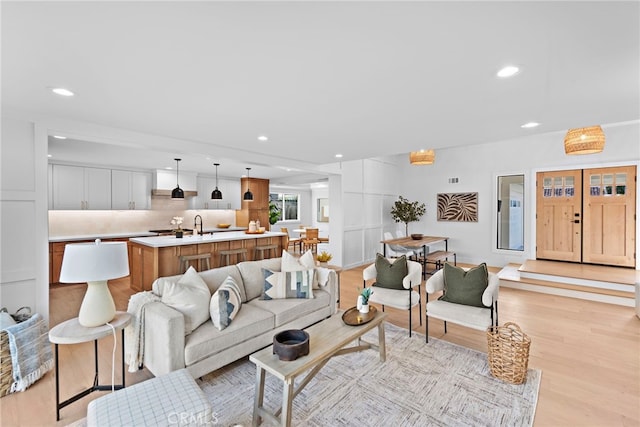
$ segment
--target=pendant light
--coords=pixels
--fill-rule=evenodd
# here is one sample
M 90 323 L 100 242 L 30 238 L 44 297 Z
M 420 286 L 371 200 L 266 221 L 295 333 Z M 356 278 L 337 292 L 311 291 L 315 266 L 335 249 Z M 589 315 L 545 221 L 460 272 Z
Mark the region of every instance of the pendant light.
M 597 126 L 585 127 L 583 128 L 569 129 L 565 137 L 564 142 L 565 153 L 568 155 L 583 154 L 590 154 L 602 152 L 605 144 L 605 136 L 601 126 Z
M 180 188 L 178 183 L 179 169 L 179 162 L 182 160 L 179 158 L 175 158 L 176 164 L 176 181 L 177 187 L 172 190 L 171 197 L 173 199 L 184 199 L 184 191 Z
M 247 191 L 244 193 L 243 198 L 244 201 L 253 201 L 254 198 L 252 193 L 249 188 L 249 172 L 251 168 L 246 168 L 247 172 Z
M 429 165 L 434 163 L 435 157 L 435 153 L 433 149 L 428 150 L 422 150 L 415 152 L 411 152 L 409 158 L 410 156 L 410 163 L 413 165 Z
M 215 200 L 219 200 L 223 199 L 222 193 L 221 192 L 218 188 L 218 168 L 219 164 L 217 163 L 213 163 L 216 168 L 216 184 L 215 188 L 212 192 L 211 195 L 211 199 Z

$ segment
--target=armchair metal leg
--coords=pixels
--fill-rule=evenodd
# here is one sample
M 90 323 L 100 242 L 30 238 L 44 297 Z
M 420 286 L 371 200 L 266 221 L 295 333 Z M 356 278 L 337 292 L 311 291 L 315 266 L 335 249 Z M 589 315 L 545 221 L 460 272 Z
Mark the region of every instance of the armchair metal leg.
M 448 322 L 444 321 L 444 332 L 446 335 L 447 331 L 447 323 Z
M 419 314 L 420 326 L 422 326 L 422 320 L 421 297 L 421 288 L 419 284 L 418 288 L 419 302 Z
M 425 342 L 428 343 L 428 316 L 425 311 Z
M 413 336 L 412 335 L 412 308 L 410 305 L 409 310 L 409 337 Z

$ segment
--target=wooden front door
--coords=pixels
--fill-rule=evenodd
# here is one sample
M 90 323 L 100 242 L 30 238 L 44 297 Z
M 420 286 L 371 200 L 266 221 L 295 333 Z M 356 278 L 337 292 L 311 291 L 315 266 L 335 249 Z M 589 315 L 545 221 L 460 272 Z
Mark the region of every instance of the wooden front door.
M 537 173 L 536 194 L 537 203 L 536 226 L 536 258 L 541 259 L 580 262 L 582 254 L 582 170 L 569 170 L 565 171 L 541 172 Z
M 584 170 L 584 178 L 583 191 L 584 196 L 583 253 L 583 262 L 618 266 L 635 267 L 635 221 L 636 169 L 634 165 L 624 167 L 589 169 Z

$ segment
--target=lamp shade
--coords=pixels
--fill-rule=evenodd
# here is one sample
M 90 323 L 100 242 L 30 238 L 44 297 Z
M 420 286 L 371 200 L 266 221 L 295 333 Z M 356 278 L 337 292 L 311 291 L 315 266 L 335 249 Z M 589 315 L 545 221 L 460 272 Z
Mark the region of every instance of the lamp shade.
M 182 160 L 179 158 L 175 158 L 176 164 L 176 188 L 173 189 L 171 194 L 171 198 L 174 199 L 184 199 L 184 192 L 179 186 L 178 180 L 179 178 L 179 162 Z
M 82 302 L 78 318 L 80 325 L 87 327 L 94 327 L 102 325 L 112 320 L 116 314 L 115 305 L 107 284 L 107 280 L 127 276 L 129 272 L 127 242 L 114 242 L 102 243 L 99 239 L 94 243 L 87 243 L 69 244 L 65 246 L 60 276 L 60 283 L 71 283 L 88 282 L 87 291 Z
M 250 191 L 249 186 L 250 172 L 251 168 L 246 168 L 247 172 L 247 190 L 244 194 L 243 196 L 243 200 L 246 201 L 250 202 L 254 200 L 254 197 L 252 192 Z
M 410 153 L 409 157 L 411 165 L 426 165 L 433 164 L 435 159 L 435 153 L 432 149 L 430 150 L 422 150 Z
M 218 188 L 218 176 L 217 172 L 219 164 L 220 163 L 213 163 L 216 168 L 216 181 L 215 188 L 212 192 L 211 195 L 211 199 L 216 200 L 222 200 L 223 198 L 222 193 Z
M 582 128 L 569 129 L 565 137 L 564 142 L 565 153 L 569 155 L 580 154 L 591 154 L 601 152 L 603 151 L 605 143 L 605 135 L 600 125 Z

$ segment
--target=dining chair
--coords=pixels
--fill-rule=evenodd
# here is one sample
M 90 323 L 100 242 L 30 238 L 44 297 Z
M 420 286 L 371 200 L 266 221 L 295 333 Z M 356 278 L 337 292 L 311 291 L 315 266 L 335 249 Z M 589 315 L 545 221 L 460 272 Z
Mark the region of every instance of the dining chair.
M 281 232 L 283 232 L 287 234 L 287 241 L 285 246 L 288 250 L 291 245 L 293 245 L 294 252 L 296 252 L 296 247 L 300 247 L 300 251 L 302 254 L 302 239 L 300 238 L 292 238 L 289 236 L 289 232 L 287 227 L 281 227 Z
M 301 252 L 311 249 L 313 253 L 317 253 L 317 246 L 320 242 L 318 236 L 318 232 L 319 232 L 318 228 L 305 228 L 305 236 L 302 240 L 303 248 L 302 246 Z
M 399 245 L 393 244 L 387 244 L 388 250 L 387 252 L 391 258 L 396 258 L 404 255 L 408 258 L 412 257 L 414 254 L 413 250 L 404 247 Z M 384 232 L 384 240 L 390 240 L 394 238 L 391 232 Z

